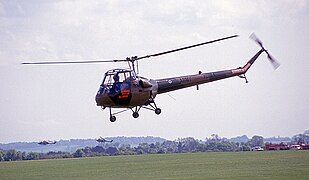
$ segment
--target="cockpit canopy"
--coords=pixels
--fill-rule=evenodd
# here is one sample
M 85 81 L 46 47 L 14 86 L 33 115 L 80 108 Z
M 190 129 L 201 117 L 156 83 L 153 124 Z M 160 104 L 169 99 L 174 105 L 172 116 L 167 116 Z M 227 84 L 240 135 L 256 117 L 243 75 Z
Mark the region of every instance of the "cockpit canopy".
M 136 75 L 135 75 L 134 71 L 126 69 L 114 69 L 107 71 L 105 74 L 105 76 L 102 84 L 104 85 L 108 85 L 120 82 L 129 82 L 136 79 Z
M 117 93 L 122 90 L 130 90 L 131 82 L 134 80 L 136 80 L 136 76 L 134 71 L 127 69 L 113 69 L 108 71 L 107 71 L 104 78 L 99 90 L 98 94 L 112 94 Z

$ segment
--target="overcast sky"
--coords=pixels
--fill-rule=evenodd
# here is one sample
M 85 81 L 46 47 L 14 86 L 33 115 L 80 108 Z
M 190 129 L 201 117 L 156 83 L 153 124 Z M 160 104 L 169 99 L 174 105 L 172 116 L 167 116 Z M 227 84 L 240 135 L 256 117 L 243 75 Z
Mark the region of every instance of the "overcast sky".
M 0 0 L 0 143 L 23 141 L 37 141 L 47 139 L 55 140 L 77 138 L 90 138 L 118 136 L 158 136 L 173 140 L 179 137 L 192 137 L 204 139 L 214 133 L 228 138 L 245 134 L 249 136 L 260 135 L 265 137 L 276 136 L 292 136 L 309 129 L 309 83 L 308 79 L 309 75 L 309 1 L 303 0 L 243 1 L 239 0 L 229 1 L 189 1 L 185 0 L 139 1 L 126 1 L 78 0 L 74 1 L 34 0 Z M 115 123 L 110 123 L 108 110 L 102 111 L 96 104 L 94 99 L 105 72 L 111 68 L 126 67 L 126 63 L 76 65 L 24 66 L 20 62 L 117 59 L 135 55 L 142 56 L 236 34 L 240 37 L 193 49 L 144 60 L 140 62 L 140 75 L 153 79 L 193 74 L 200 70 L 206 72 L 236 68 L 244 65 L 260 48 L 248 38 L 253 31 L 258 36 L 272 55 L 282 64 L 275 72 L 263 53 L 247 73 L 248 84 L 242 79 L 236 77 L 201 85 L 199 91 L 194 87 L 159 95 L 155 99 L 162 112 L 159 116 L 150 111 L 141 109 L 139 119 L 134 119 L 129 111 L 118 115 Z

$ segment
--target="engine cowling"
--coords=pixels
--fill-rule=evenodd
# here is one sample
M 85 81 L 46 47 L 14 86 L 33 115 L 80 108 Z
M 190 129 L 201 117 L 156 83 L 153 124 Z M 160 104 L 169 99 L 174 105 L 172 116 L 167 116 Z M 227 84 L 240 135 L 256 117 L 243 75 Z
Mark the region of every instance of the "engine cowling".
M 145 80 L 140 79 L 139 82 L 139 86 L 141 86 L 143 88 L 148 88 L 152 87 L 152 84 L 149 82 Z

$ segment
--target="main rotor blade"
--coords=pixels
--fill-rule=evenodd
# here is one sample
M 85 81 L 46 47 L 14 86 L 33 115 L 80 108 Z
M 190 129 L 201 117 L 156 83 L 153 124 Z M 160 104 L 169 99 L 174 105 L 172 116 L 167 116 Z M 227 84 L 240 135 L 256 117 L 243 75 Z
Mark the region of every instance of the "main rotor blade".
M 236 37 L 238 37 L 238 35 L 234 35 L 232 36 L 226 37 L 210 41 L 197 44 L 193 45 L 180 48 L 172 50 L 167 51 L 154 54 L 150 55 L 142 56 L 143 57 L 139 57 L 135 60 L 140 60 L 140 59 L 153 57 L 162 55 L 175 52 L 191 48 L 204 45 L 220 41 Z
M 30 64 L 37 65 L 42 65 L 47 64 L 45 65 L 52 64 L 84 64 L 95 63 L 114 62 L 131 62 L 133 63 L 134 61 L 146 58 L 158 56 L 162 55 L 179 51 L 191 48 L 208 44 L 224 40 L 236 37 L 238 37 L 238 35 L 234 35 L 232 36 L 226 37 L 210 41 L 197 44 L 180 48 L 172 50 L 167 51 L 145 56 L 139 57 L 134 56 L 134 57 L 124 59 L 106 60 L 94 60 L 76 61 L 55 61 L 37 62 L 24 62 L 20 64 L 27 65 L 32 65 Z
M 121 62 L 128 61 L 124 59 L 122 60 L 118 60 L 114 59 L 116 60 L 94 60 L 78 61 L 54 61 L 38 62 L 24 62 L 20 64 L 28 65 L 32 64 L 34 65 L 38 65 L 42 64 L 40 65 L 49 64 L 81 64 L 96 63 L 113 62 Z

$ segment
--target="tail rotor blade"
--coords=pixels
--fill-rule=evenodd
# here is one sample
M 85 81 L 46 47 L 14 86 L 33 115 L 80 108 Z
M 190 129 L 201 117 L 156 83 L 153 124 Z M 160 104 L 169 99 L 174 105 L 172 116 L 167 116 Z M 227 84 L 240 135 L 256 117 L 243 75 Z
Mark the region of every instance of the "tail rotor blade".
M 258 44 L 263 48 L 263 44 L 261 40 L 253 33 L 250 35 L 250 38 Z
M 275 71 L 280 65 L 281 64 L 272 57 L 274 56 L 271 56 L 269 52 L 263 47 L 263 44 L 261 40 L 253 33 L 250 36 L 250 38 L 256 42 L 261 47 L 264 52 L 266 52 L 268 58 L 274 69 Z
M 280 65 L 281 64 L 277 61 L 266 51 L 268 58 L 272 65 L 275 71 Z

